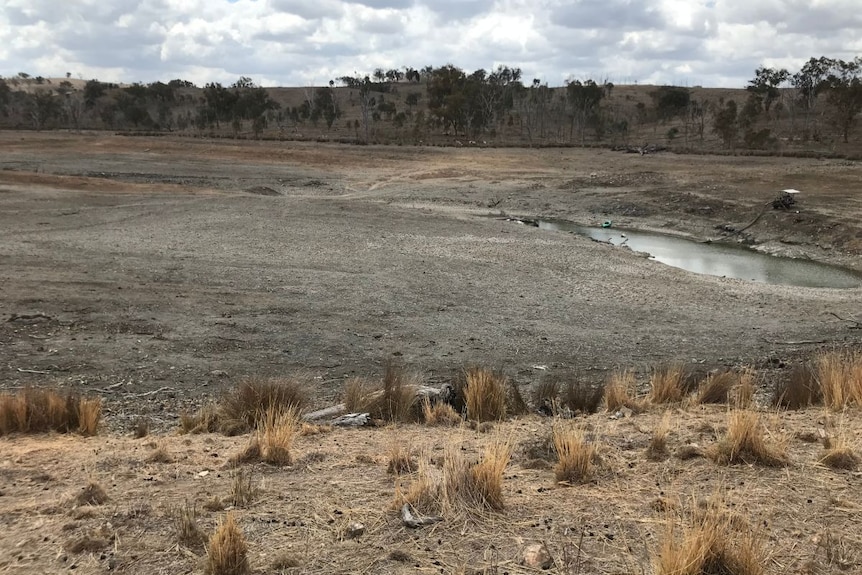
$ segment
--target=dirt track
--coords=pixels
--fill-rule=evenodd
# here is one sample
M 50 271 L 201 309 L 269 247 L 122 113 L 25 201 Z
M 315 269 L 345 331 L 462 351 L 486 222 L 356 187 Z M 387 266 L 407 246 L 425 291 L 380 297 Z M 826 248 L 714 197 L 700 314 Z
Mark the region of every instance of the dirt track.
M 470 362 L 500 366 L 523 384 L 545 375 L 574 373 L 596 382 L 615 366 L 642 368 L 675 358 L 708 366 L 748 363 L 773 367 L 817 346 L 859 341 L 860 333 L 834 317 L 859 314 L 862 289 L 838 290 L 775 286 L 690 274 L 581 237 L 502 222 L 487 215 L 554 216 L 591 224 L 610 218 L 618 225 L 716 238 L 716 224 L 745 225 L 777 190 L 790 186 L 802 189 L 800 212 L 769 211 L 747 236 L 772 251 L 807 256 L 862 269 L 861 165 L 844 162 L 790 159 L 623 154 L 597 150 L 456 149 L 347 146 L 3 132 L 0 138 L 0 375 L 5 386 L 55 382 L 95 391 L 123 381 L 109 391 L 126 395 L 162 390 L 148 397 L 166 417 L 244 374 L 276 374 L 302 367 L 321 381 L 320 403 L 330 400 L 345 375 L 377 373 L 383 360 L 394 357 L 421 370 L 433 381 Z M 6 320 L 38 312 L 48 316 Z

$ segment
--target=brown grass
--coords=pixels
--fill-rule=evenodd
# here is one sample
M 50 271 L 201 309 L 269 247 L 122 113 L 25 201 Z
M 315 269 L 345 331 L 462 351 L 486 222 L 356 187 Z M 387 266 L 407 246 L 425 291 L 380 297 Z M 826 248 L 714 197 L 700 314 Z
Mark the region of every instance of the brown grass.
M 364 379 L 358 378 L 351 378 L 344 383 L 343 399 L 347 411 L 353 413 L 369 413 L 372 418 L 393 422 L 412 422 L 419 421 L 421 414 L 421 408 L 416 399 L 416 394 L 418 383 L 418 377 L 409 374 L 400 366 L 392 362 L 386 362 L 382 383 L 382 389 L 374 387 L 371 383 Z
M 524 415 L 530 411 L 529 407 L 522 394 L 520 388 L 514 380 L 507 380 L 506 410 L 506 414 L 517 417 Z
M 150 463 L 163 463 L 161 464 L 173 463 L 175 460 L 173 456 L 168 452 L 167 448 L 163 445 L 158 445 L 154 451 L 146 458 L 146 461 Z
M 244 464 L 260 462 L 262 460 L 263 456 L 261 445 L 258 437 L 253 437 L 241 452 L 231 457 L 227 463 L 227 467 L 238 467 Z
M 273 465 L 283 466 L 292 464 L 291 450 L 300 428 L 300 415 L 296 407 L 288 408 L 286 412 L 282 406 L 271 405 L 265 413 L 261 416 L 257 436 L 264 461 Z
M 839 469 L 855 471 L 858 467 L 860 463 L 860 458 L 854 451 L 845 435 L 838 435 L 836 438 L 826 437 L 823 442 L 825 451 L 819 460 L 820 463 L 834 469 Z
M 668 519 L 666 531 L 654 561 L 657 575 L 761 575 L 764 571 L 765 557 L 762 538 L 748 526 L 733 518 L 713 504 L 707 510 L 694 513 L 687 525 L 679 526 L 678 520 Z
M 660 422 L 653 431 L 647 450 L 647 457 L 652 460 L 660 460 L 668 456 L 667 438 L 672 427 L 671 412 L 666 412 Z
M 851 404 L 862 405 L 862 353 L 857 353 L 832 351 L 820 354 L 815 360 L 815 371 L 814 376 L 819 386 L 825 405 L 834 410 L 840 410 Z
M 498 441 L 486 447 L 484 455 L 478 463 L 471 464 L 457 448 L 449 446 L 446 451 L 443 473 L 443 488 L 446 500 L 449 505 L 470 512 L 477 512 L 484 509 L 499 510 L 504 509 L 503 489 L 503 473 L 511 458 L 511 444 Z
M 433 403 L 427 398 L 422 401 L 422 407 L 423 419 L 426 425 L 435 426 L 456 426 L 463 422 L 461 417 L 452 406 L 446 403 L 439 401 Z
M 408 504 L 418 513 L 422 515 L 437 515 L 442 511 L 443 503 L 443 491 L 440 479 L 434 476 L 432 467 L 426 458 L 421 458 L 418 464 L 417 471 L 413 476 L 406 489 L 402 489 L 401 483 L 396 483 L 395 500 L 393 504 L 393 509 L 400 509 L 404 504 Z
M 534 407 L 540 411 L 549 415 L 557 415 L 561 406 L 560 389 L 560 383 L 551 379 L 544 379 L 535 385 L 532 391 L 531 398 Z
M 752 406 L 756 389 L 755 382 L 755 373 L 753 369 L 749 368 L 745 368 L 738 374 L 736 386 L 731 391 L 731 401 L 734 406 L 741 409 L 746 409 Z
M 649 401 L 654 404 L 663 404 L 680 402 L 686 393 L 686 381 L 684 365 L 676 363 L 656 368 L 653 372 L 650 379 L 650 388 Z
M 398 475 L 405 473 L 411 473 L 416 471 L 418 463 L 413 450 L 408 446 L 396 440 L 391 443 L 389 450 L 389 454 L 387 468 L 387 472 L 391 474 Z
M 178 543 L 192 549 L 203 547 L 206 539 L 204 534 L 197 522 L 197 510 L 195 506 L 186 501 L 184 505 L 178 507 L 172 510 L 172 514 Z
M 696 402 L 700 404 L 719 404 L 728 403 L 731 391 L 739 380 L 737 374 L 731 371 L 720 371 L 720 372 L 708 375 L 699 388 L 697 393 Z
M 307 404 L 306 391 L 306 384 L 301 378 L 274 378 L 246 377 L 240 381 L 236 387 L 223 395 L 219 403 L 219 418 L 228 421 L 234 420 L 241 421 L 249 428 L 256 428 L 270 411 L 285 412 L 290 410 L 299 411 Z
M 574 428 L 557 425 L 553 432 L 553 442 L 557 458 L 557 462 L 554 468 L 554 474 L 557 481 L 565 484 L 587 483 L 593 479 L 598 453 L 595 443 L 588 442 L 583 430 Z
M 489 421 L 500 421 L 506 417 L 507 401 L 507 382 L 505 377 L 500 373 L 484 368 L 469 368 L 466 373 L 466 382 L 463 390 L 466 407 L 466 417 L 471 420 L 480 422 Z
M 562 396 L 562 404 L 566 407 L 573 413 L 591 414 L 597 412 L 604 398 L 605 390 L 603 386 L 599 385 L 591 385 L 586 383 L 570 381 L 563 389 Z
M 342 400 L 348 413 L 363 413 L 371 411 L 372 403 L 368 397 L 374 389 L 368 380 L 358 377 L 353 377 L 346 380 L 343 387 L 342 396 Z
M 109 498 L 107 494 L 100 484 L 91 481 L 75 498 L 75 502 L 79 505 L 101 505 L 107 502 Z
M 716 463 L 725 464 L 736 464 L 741 463 L 771 466 L 787 465 L 786 442 L 782 442 L 771 445 L 766 442 L 764 435 L 764 430 L 757 413 L 749 410 L 734 410 L 730 414 L 727 434 L 723 439 L 706 449 L 706 455 Z
M 145 417 L 139 417 L 135 422 L 132 430 L 134 437 L 139 439 L 147 436 L 150 432 L 150 420 Z
M 777 407 L 798 410 L 821 402 L 823 398 L 821 390 L 816 380 L 812 367 L 808 363 L 794 366 L 788 379 L 779 383 L 775 388 L 772 399 L 772 404 Z
M 233 513 L 227 513 L 226 517 L 220 523 L 210 539 L 207 549 L 207 557 L 204 572 L 208 575 L 246 575 L 251 572 L 248 560 L 248 547 L 245 539 L 235 520 Z
M 232 505 L 239 508 L 247 506 L 257 498 L 258 493 L 258 489 L 253 486 L 253 480 L 252 473 L 240 469 L 234 474 L 233 478 L 229 500 Z
M 12 433 L 40 433 L 51 432 L 66 433 L 75 432 L 85 435 L 96 435 L 101 417 L 101 398 L 83 398 L 72 392 L 68 392 L 64 395 L 58 391 L 50 389 L 40 389 L 28 387 L 16 393 L 0 393 L 0 436 Z
M 641 411 L 643 407 L 642 403 L 633 398 L 636 383 L 635 378 L 633 373 L 629 371 L 615 371 L 609 379 L 604 388 L 604 401 L 607 411 L 614 412 L 623 407 L 627 407 L 636 412 Z

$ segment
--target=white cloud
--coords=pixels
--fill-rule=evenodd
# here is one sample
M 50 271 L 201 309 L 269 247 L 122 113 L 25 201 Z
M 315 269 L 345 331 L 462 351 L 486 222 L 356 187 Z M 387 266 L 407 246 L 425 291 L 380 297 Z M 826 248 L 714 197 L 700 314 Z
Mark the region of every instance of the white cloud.
M 539 0 L 77 0 L 5 0 L 0 6 L 0 74 L 8 76 L 23 70 L 34 75 L 57 76 L 67 73 L 111 81 L 149 81 L 182 77 L 200 84 L 209 81 L 231 82 L 243 74 L 260 82 L 294 85 L 322 84 L 335 77 L 390 67 L 454 64 L 468 71 L 504 64 L 522 68 L 525 81 L 537 76 L 555 85 L 570 77 L 608 79 L 617 82 L 645 82 L 743 86 L 760 64 L 797 68 L 811 56 L 855 57 L 862 48 L 862 15 L 857 0 Z

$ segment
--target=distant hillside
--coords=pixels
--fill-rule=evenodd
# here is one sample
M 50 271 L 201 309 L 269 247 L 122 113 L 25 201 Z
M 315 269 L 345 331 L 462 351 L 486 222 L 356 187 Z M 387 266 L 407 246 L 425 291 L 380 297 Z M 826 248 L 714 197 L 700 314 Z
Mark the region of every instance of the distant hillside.
M 469 75 L 454 66 L 377 73 L 371 77 L 342 78 L 323 87 L 263 88 L 244 77 L 229 87 L 211 83 L 202 88 L 178 79 L 165 83 L 118 85 L 89 80 L 19 77 L 0 80 L 0 128 L 35 129 L 109 130 L 133 133 L 172 133 L 192 136 L 310 140 L 408 145 L 502 146 L 605 146 L 632 150 L 661 148 L 698 153 L 751 153 L 862 156 L 862 135 L 856 125 L 862 105 L 862 86 L 858 78 L 859 66 L 840 78 L 842 61 L 811 59 L 822 67 L 791 75 L 784 70 L 759 69 L 748 87 L 743 89 L 601 84 L 575 81 L 555 88 L 536 81 L 524 86 L 519 70 L 501 67 L 490 73 L 480 70 Z

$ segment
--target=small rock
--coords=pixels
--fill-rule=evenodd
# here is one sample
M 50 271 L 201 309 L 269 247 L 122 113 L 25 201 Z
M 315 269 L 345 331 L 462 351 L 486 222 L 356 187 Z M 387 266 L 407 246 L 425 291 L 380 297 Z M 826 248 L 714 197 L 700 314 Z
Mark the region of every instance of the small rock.
M 349 539 L 357 538 L 363 535 L 365 531 L 365 525 L 360 522 L 353 521 L 349 523 L 346 527 L 344 532 L 344 536 Z
M 522 554 L 522 564 L 530 568 L 535 569 L 548 570 L 553 564 L 553 560 L 545 544 L 541 543 L 532 543 L 525 547 Z
M 228 375 L 227 371 L 221 370 L 212 370 L 209 375 L 215 377 L 227 377 Z

